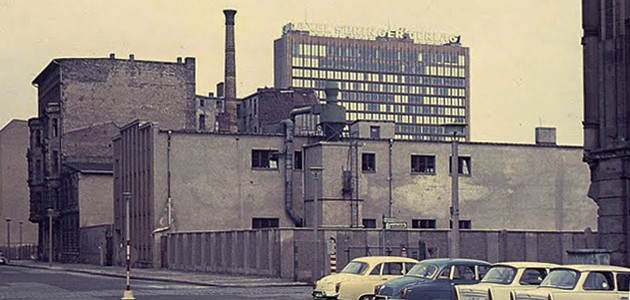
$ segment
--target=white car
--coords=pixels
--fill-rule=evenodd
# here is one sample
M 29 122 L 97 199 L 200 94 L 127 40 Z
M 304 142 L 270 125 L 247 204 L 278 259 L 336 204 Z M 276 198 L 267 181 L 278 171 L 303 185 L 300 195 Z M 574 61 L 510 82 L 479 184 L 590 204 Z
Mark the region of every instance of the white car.
M 463 300 L 474 300 L 509 299 L 511 293 L 514 300 L 514 292 L 517 291 L 531 290 L 537 288 L 547 275 L 551 269 L 559 266 L 554 264 L 533 262 L 505 262 L 495 264 L 490 268 L 483 278 L 480 283 L 472 285 L 460 285 L 456 286 L 458 299 Z
M 629 295 L 630 269 L 621 267 L 600 265 L 568 265 L 553 269 L 537 289 L 526 291 L 516 291 L 514 300 L 618 300 L 622 299 L 627 300 Z

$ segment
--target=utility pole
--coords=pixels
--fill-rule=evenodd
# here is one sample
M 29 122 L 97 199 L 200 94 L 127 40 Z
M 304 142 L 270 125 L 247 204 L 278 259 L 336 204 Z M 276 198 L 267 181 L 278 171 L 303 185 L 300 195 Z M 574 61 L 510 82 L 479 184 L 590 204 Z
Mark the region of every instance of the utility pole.
M 465 124 L 445 124 L 445 133 L 451 136 L 451 181 L 452 185 L 451 190 L 452 191 L 450 213 L 451 219 L 451 227 L 449 239 L 449 258 L 460 258 L 460 239 L 459 216 L 459 185 L 458 181 L 459 169 L 458 162 L 459 164 L 458 151 L 458 135 L 464 133 L 465 128 Z
M 22 240 L 22 233 L 23 221 L 19 221 L 19 240 L 18 255 L 18 259 L 21 260 L 22 258 L 21 256 L 23 243 Z
M 126 236 L 126 288 L 123 296 L 120 300 L 135 300 L 133 293 L 130 286 L 130 208 L 131 192 L 123 192 L 123 198 L 125 202 L 125 214 Z
M 11 220 L 10 218 L 6 218 L 7 228 L 7 258 L 10 262 L 11 258 L 11 247 L 10 230 L 10 224 Z
M 319 261 L 320 253 L 318 227 L 318 196 L 319 184 L 320 176 L 324 168 L 316 166 L 313 166 L 309 168 L 314 177 L 315 185 L 314 189 L 313 206 L 313 232 L 315 243 L 315 249 L 314 266 L 312 272 L 313 283 L 318 279 L 320 274 L 319 269 Z

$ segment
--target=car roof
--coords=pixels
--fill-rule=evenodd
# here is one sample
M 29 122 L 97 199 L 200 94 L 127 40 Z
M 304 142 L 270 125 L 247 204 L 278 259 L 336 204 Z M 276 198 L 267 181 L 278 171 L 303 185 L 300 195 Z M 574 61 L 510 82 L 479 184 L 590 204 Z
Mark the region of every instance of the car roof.
M 374 264 L 384 262 L 407 262 L 418 263 L 419 261 L 415 259 L 406 257 L 390 256 L 366 256 L 364 257 L 359 257 L 352 260 L 353 261 L 359 261 L 364 262 L 370 264 Z
M 520 261 L 514 261 L 510 262 L 501 262 L 493 264 L 493 266 L 510 266 L 516 268 L 555 268 L 560 267 L 560 265 L 549 263 L 536 262 Z
M 446 258 L 438 258 L 436 259 L 429 259 L 423 260 L 420 262 L 425 263 L 429 263 L 434 264 L 437 266 L 442 267 L 449 264 L 460 264 L 481 265 L 488 265 L 488 266 L 492 265 L 488 262 L 479 260 L 471 259 L 458 258 L 454 259 Z
M 626 272 L 630 272 L 630 268 L 608 265 L 563 265 L 553 269 L 570 269 L 578 271 L 607 271 Z

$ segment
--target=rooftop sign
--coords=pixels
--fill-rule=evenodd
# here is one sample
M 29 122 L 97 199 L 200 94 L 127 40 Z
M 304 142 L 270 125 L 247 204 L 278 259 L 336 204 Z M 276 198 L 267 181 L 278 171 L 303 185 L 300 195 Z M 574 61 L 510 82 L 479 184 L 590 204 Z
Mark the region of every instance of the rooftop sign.
M 410 31 L 405 28 L 397 28 L 395 29 L 383 27 L 379 28 L 344 25 L 331 25 L 319 23 L 311 23 L 302 22 L 298 23 L 289 23 L 283 26 L 283 34 L 293 31 L 307 31 L 310 35 L 317 36 L 362 39 L 367 39 L 371 40 L 379 38 L 400 38 L 398 39 L 408 38 L 414 40 L 414 42 L 422 44 L 435 44 L 439 45 L 451 43 L 459 43 L 460 36 L 439 33 L 435 33 L 419 31 Z

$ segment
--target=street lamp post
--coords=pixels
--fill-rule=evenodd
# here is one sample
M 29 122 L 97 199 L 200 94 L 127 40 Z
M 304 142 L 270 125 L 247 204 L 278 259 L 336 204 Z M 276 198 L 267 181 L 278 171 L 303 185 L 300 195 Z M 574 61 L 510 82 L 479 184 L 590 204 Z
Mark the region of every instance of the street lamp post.
M 120 300 L 135 300 L 133 293 L 130 286 L 130 255 L 131 257 L 130 250 L 130 208 L 131 192 L 123 192 L 123 199 L 125 203 L 125 214 L 126 236 L 126 288 L 123 296 Z
M 309 168 L 314 177 L 315 184 L 314 185 L 313 210 L 313 231 L 315 243 L 315 252 L 313 272 L 312 276 L 314 283 L 319 277 L 319 259 L 320 253 L 318 233 L 318 196 L 319 184 L 320 176 L 324 168 L 317 166 L 313 166 Z
M 57 217 L 58 216 L 58 212 L 56 212 L 53 208 L 49 208 L 47 209 L 48 221 L 49 233 L 48 237 L 49 247 L 49 252 L 48 256 L 49 266 L 52 266 L 53 248 L 53 217 Z
M 19 240 L 18 255 L 18 259 L 21 260 L 22 246 L 23 245 L 22 234 L 23 221 L 19 221 Z
M 11 258 L 11 247 L 10 230 L 10 224 L 11 220 L 10 218 L 6 218 L 7 228 L 7 258 L 10 262 Z
M 451 228 L 449 242 L 449 258 L 456 258 L 460 257 L 460 239 L 459 216 L 459 184 L 458 179 L 459 169 L 458 162 L 459 164 L 458 151 L 458 137 L 464 133 L 466 124 L 457 123 L 453 124 L 448 124 L 444 125 L 446 134 L 451 136 L 451 173 L 451 204 L 450 212 Z

